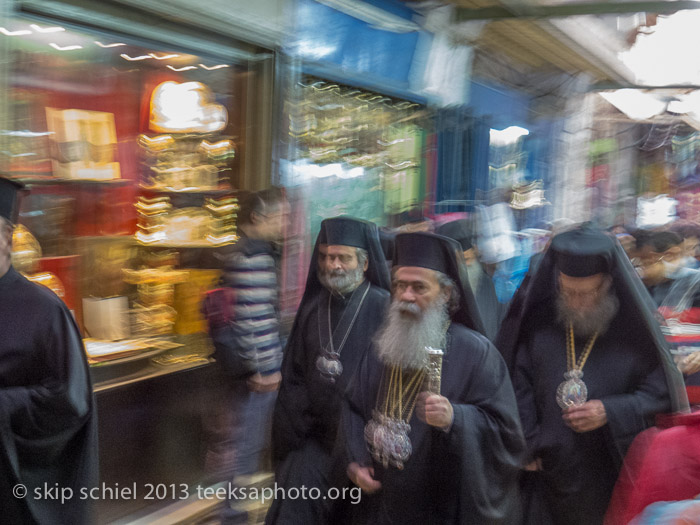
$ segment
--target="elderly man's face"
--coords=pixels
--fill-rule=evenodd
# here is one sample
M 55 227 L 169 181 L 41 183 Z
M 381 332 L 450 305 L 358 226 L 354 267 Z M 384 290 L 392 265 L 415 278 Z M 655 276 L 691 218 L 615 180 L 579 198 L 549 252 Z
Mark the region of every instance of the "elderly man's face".
M 573 277 L 560 273 L 559 276 L 559 291 L 566 304 L 570 308 L 585 311 L 593 309 L 600 303 L 602 297 L 604 297 L 609 287 L 609 278 L 607 274 L 600 273 L 587 277 Z
M 394 277 L 392 282 L 393 300 L 414 304 L 424 313 L 434 302 L 434 301 L 444 293 L 439 284 L 435 271 L 429 269 L 418 267 L 398 267 L 394 273 Z M 414 315 L 407 311 L 402 313 L 405 315 Z
M 342 245 L 331 245 L 319 244 L 317 275 L 322 285 L 332 292 L 344 294 L 353 291 L 363 282 L 365 273 L 368 267 L 368 260 L 364 257 L 358 258 L 358 248 Z M 363 261 L 362 266 L 359 261 Z
M 332 275 L 337 274 L 344 274 L 349 271 L 357 269 L 359 262 L 357 256 L 357 250 L 355 247 L 342 245 L 332 245 L 320 244 L 319 249 L 318 262 L 319 270 L 323 273 Z M 367 262 L 365 262 L 364 270 L 367 270 Z

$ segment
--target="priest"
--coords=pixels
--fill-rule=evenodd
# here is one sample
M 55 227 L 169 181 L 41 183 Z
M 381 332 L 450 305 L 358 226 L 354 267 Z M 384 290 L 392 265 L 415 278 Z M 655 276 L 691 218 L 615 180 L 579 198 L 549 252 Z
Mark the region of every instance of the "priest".
M 278 465 L 276 474 L 278 486 L 318 488 L 324 495 L 328 488 L 346 482 L 343 465 L 338 472 L 333 456 L 340 417 L 342 396 L 384 315 L 389 299 L 389 275 L 376 226 L 372 223 L 348 217 L 338 217 L 323 220 L 313 254 L 304 294 L 286 348 L 282 366 L 282 380 L 273 418 L 273 452 Z M 276 499 L 268 513 L 265 523 L 324 523 L 330 521 L 331 499 L 304 500 Z
M 18 215 L 18 200 L 22 187 L 14 181 L 0 177 L 0 499 L 2 503 L 2 522 L 19 524 L 52 523 L 86 524 L 94 522 L 91 501 L 80 497 L 81 492 L 97 485 L 97 440 L 95 410 L 90 378 L 81 336 L 71 313 L 63 302 L 47 288 L 30 282 L 11 266 L 12 229 Z M 64 499 L 44 493 L 45 487 L 57 489 Z
M 682 379 L 674 365 L 654 314 L 655 308 L 619 243 L 613 237 L 587 224 L 554 237 L 517 311 L 502 328 L 509 336 L 498 339 L 504 343 L 500 348 L 510 366 L 527 446 L 527 460 L 522 489 L 526 503 L 526 523 L 595 525 L 601 523 L 628 446 L 637 434 L 652 424 L 657 414 L 688 407 Z
M 449 238 L 422 232 L 396 235 L 392 282 L 392 301 L 389 313 L 374 339 L 372 351 L 366 355 L 349 390 L 343 413 L 343 429 L 347 445 L 348 477 L 365 492 L 361 508 L 356 509 L 354 522 L 372 524 L 400 523 L 405 524 L 511 524 L 517 522 L 519 514 L 517 483 L 524 445 L 514 394 L 505 363 L 493 345 L 480 333 L 482 326 L 468 283 L 460 246 Z

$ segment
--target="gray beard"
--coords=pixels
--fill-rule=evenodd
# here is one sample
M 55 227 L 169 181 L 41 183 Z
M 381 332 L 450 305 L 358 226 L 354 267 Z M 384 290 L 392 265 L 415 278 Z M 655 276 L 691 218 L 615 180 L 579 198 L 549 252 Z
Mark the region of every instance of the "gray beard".
M 608 292 L 596 307 L 586 311 L 570 308 L 566 303 L 562 296 L 558 295 L 556 300 L 557 320 L 562 326 L 567 327 L 572 324 L 575 335 L 583 337 L 589 337 L 596 333 L 602 335 L 607 331 L 611 322 L 616 315 L 619 309 L 619 300 L 614 292 Z
M 416 304 L 398 301 L 392 301 L 388 314 L 374 339 L 374 344 L 378 357 L 384 364 L 392 366 L 397 365 L 404 369 L 418 369 L 426 366 L 428 359 L 426 347 L 443 348 L 445 341 L 445 328 L 450 319 L 446 301 L 440 297 L 423 313 Z M 417 316 L 401 315 L 402 311 L 412 312 Z
M 329 272 L 324 271 L 319 268 L 317 272 L 319 280 L 324 287 L 333 293 L 340 294 L 346 294 L 355 290 L 364 280 L 364 270 L 358 265 L 357 269 L 347 271 L 337 270 L 333 270 Z

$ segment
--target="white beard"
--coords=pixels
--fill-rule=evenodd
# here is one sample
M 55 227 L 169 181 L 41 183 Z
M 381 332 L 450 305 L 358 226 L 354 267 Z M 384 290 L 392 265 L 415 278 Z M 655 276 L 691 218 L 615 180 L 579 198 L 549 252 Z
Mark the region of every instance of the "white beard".
M 317 272 L 319 280 L 324 287 L 333 293 L 340 294 L 346 294 L 355 290 L 364 280 L 364 269 L 358 265 L 355 269 L 346 271 L 340 270 L 333 270 L 329 272 L 324 271 L 319 268 Z
M 374 339 L 375 349 L 380 360 L 387 365 L 397 365 L 403 369 L 417 369 L 425 367 L 428 361 L 428 354 L 425 347 L 444 348 L 445 329 L 449 321 L 449 315 L 446 300 L 440 296 L 423 313 L 416 304 L 399 301 L 393 301 L 387 316 Z M 401 312 L 409 312 L 415 315 L 404 314 Z

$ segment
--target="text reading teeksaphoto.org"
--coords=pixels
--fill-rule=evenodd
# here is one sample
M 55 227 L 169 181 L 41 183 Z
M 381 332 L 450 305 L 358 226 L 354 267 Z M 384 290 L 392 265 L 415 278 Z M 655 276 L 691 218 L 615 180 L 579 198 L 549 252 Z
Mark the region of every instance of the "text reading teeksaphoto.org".
M 279 487 L 276 482 L 272 487 L 239 487 L 230 483 L 222 485 L 206 487 L 197 485 L 193 486 L 184 483 L 156 484 L 149 483 L 141 484 L 109 484 L 103 483 L 97 486 L 75 488 L 45 483 L 41 486 L 30 488 L 23 484 L 18 484 L 13 487 L 13 495 L 19 499 L 27 498 L 65 502 L 75 499 L 86 500 L 155 500 L 160 501 L 193 499 L 208 500 L 224 499 L 235 500 L 255 499 L 264 502 L 276 499 L 303 500 L 348 500 L 353 504 L 358 504 L 361 500 L 361 489 L 357 487 L 331 487 L 326 492 L 316 487 Z

